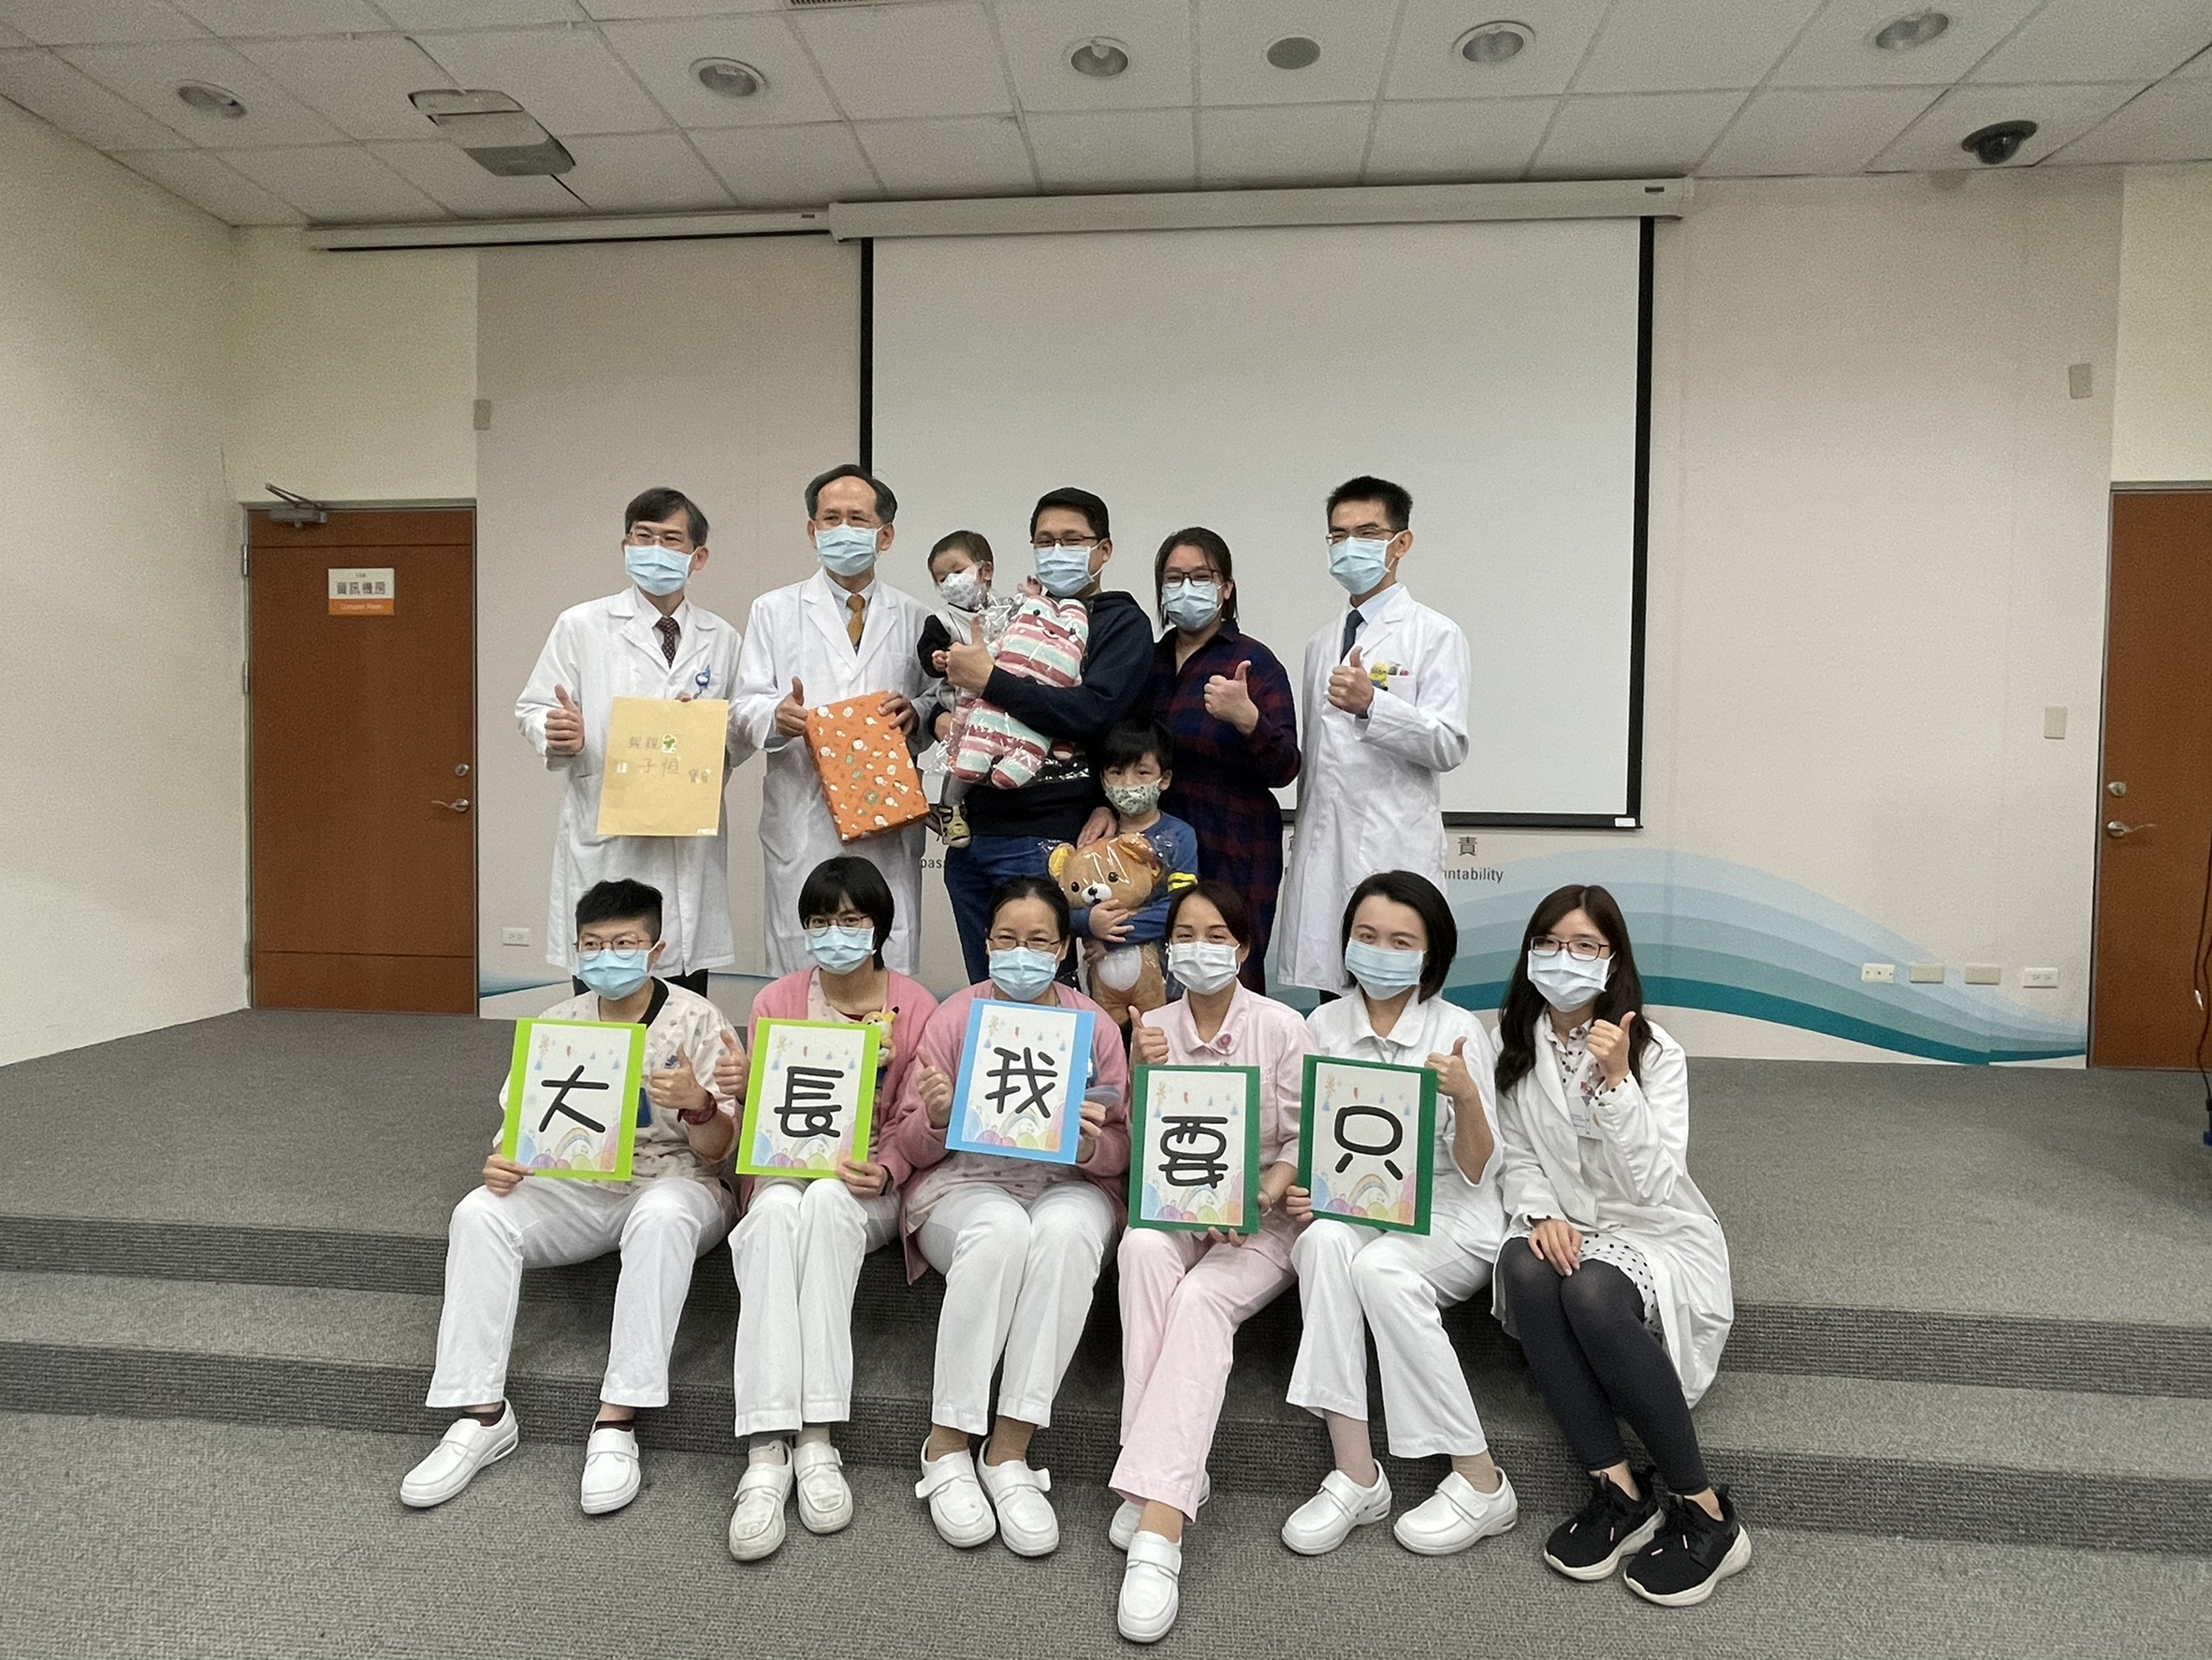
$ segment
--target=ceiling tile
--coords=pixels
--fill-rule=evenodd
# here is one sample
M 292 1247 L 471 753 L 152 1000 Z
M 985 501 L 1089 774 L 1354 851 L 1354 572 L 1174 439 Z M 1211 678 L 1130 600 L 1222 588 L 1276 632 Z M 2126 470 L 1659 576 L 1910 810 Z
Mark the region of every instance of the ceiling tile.
M 27 47 L 33 44 L 28 37 L 4 24 L 0 24 L 0 50 Z
M 1703 176 L 1838 175 L 1857 173 L 1940 95 L 1934 87 L 1908 86 L 1871 88 L 1771 89 L 1755 94 L 1697 170 Z
M 226 46 L 210 41 L 65 49 L 61 55 L 144 110 L 203 147 L 233 148 L 255 145 L 304 145 L 338 141 L 345 136 Z M 189 80 L 213 84 L 235 95 L 247 112 L 234 120 L 193 109 L 177 97 L 177 87 Z
M 1689 171 L 1708 151 L 1747 95 L 1740 91 L 1569 97 L 1564 104 L 1531 168 L 1531 176 L 1544 179 L 1660 176 Z
M 34 42 L 44 45 L 101 44 L 205 38 L 204 30 L 163 0 L 0 0 L 0 23 L 7 24 Z
M 1073 192 L 1190 189 L 1195 183 L 1195 141 L 1193 117 L 1188 110 L 1093 111 L 1028 114 L 1026 124 L 1042 188 Z
M 789 127 L 748 127 L 704 131 L 691 136 L 694 144 L 743 206 L 759 208 L 817 207 L 834 200 L 873 200 L 882 193 L 849 126 L 839 122 Z
M 980 4 L 866 7 L 793 15 L 793 20 L 845 114 L 855 120 L 1008 113 L 1011 108 L 1003 66 L 989 24 Z
M 1090 0 L 1002 0 L 993 11 L 1019 99 L 1025 110 L 1124 109 L 1189 106 L 1193 94 L 1193 46 L 1187 0 L 1127 0 L 1106 7 Z M 1117 42 L 1129 53 L 1129 66 L 1120 75 L 1104 80 L 1078 73 L 1067 62 L 1072 47 L 1101 35 Z
M 0 94 L 73 137 L 103 150 L 187 148 L 190 140 L 47 51 L 26 50 L 0 52 Z
M 1289 104 L 1371 100 L 1376 96 L 1397 7 L 1394 0 L 1198 0 L 1201 103 L 1211 106 Z M 1264 55 L 1271 43 L 1292 35 L 1312 38 L 1322 48 L 1319 59 L 1302 69 L 1286 70 L 1270 66 Z
M 679 126 L 706 127 L 746 124 L 792 124 L 837 119 L 837 110 L 789 25 L 779 15 L 668 22 L 616 23 L 602 29 L 608 42 Z M 730 98 L 708 92 L 691 76 L 691 65 L 710 56 L 734 58 L 757 69 L 766 79 L 764 88 L 745 98 Z
M 598 20 L 694 19 L 720 14 L 774 12 L 783 9 L 784 0 L 578 0 L 586 11 Z
M 376 0 L 377 7 L 398 27 L 410 30 L 453 30 L 574 22 L 585 15 L 573 0 Z
M 2130 85 L 1979 86 L 1969 82 L 1950 89 L 1870 166 L 1871 171 L 1972 169 L 1982 166 L 1958 147 L 1965 135 L 1991 123 L 2016 118 L 2036 121 L 2039 130 L 2009 166 L 2030 166 L 2080 136 L 2129 100 L 2141 88 Z
M 1615 5 L 1572 89 L 1578 94 L 1676 91 L 1754 87 L 1762 80 L 1816 9 L 1818 0 L 1634 0 L 1633 4 Z
M 854 124 L 863 147 L 890 195 L 899 198 L 1034 194 L 1038 185 L 1020 127 L 1014 118 L 983 116 L 906 122 Z
M 432 137 L 434 126 L 408 102 L 412 92 L 452 84 L 452 77 L 405 36 L 387 34 L 352 38 L 247 41 L 237 48 L 279 83 L 354 138 L 365 139 L 415 139 Z
M 1357 104 L 1202 109 L 1200 113 L 1200 176 L 1202 186 L 1342 185 L 1358 182 L 1373 115 L 1372 104 Z
M 1972 81 L 2012 84 L 2082 81 L 2152 81 L 2212 44 L 2212 9 L 2202 0 L 2049 0 L 2043 9 L 1972 74 Z
M 444 218 L 437 205 L 361 146 L 342 145 L 326 147 L 257 149 L 218 153 L 248 176 L 318 222 L 332 222 Z
M 586 211 L 584 204 L 549 176 L 503 177 L 488 172 L 455 145 L 441 138 L 421 142 L 394 142 L 371 144 L 371 153 L 450 212 L 470 217 L 529 217 Z
M 1379 113 L 1366 164 L 1364 182 L 1373 184 L 1517 179 L 1534 155 L 1559 100 L 1550 97 L 1498 99 L 1461 99 L 1385 104 Z
M 240 226 L 297 225 L 304 222 L 305 215 L 233 169 L 220 158 L 206 151 L 153 151 L 118 153 L 115 159 L 178 197 L 229 225 Z
M 1606 11 L 1608 0 L 1515 0 L 1499 10 L 1534 31 L 1527 45 L 1512 58 L 1501 64 L 1478 65 L 1468 62 L 1454 48 L 1471 25 L 1499 14 L 1478 7 L 1472 9 L 1463 0 L 1408 0 L 1383 92 L 1390 99 L 1428 99 L 1550 95 L 1566 90 Z
M 2212 159 L 2212 78 L 2172 79 L 2146 90 L 2083 138 L 2063 147 L 2051 159 L 2053 164 L 2164 163 Z
M 2208 49 L 2174 72 L 2175 78 L 2183 80 L 2212 79 L 2212 49 Z
M 1871 44 L 1875 32 L 1914 7 L 1910 0 L 1830 0 L 1776 68 L 1771 84 L 1784 86 L 1947 85 L 1962 77 L 2043 0 L 1972 0 L 1943 7 L 1950 20 L 1948 29 L 1933 42 L 1907 51 L 1884 51 Z
M 596 211 L 613 212 L 644 212 L 730 208 L 734 202 L 730 193 L 679 134 L 672 132 L 608 137 L 587 137 L 565 140 L 577 164 L 561 181 Z
M 171 0 L 172 4 L 219 36 L 226 37 L 297 36 L 359 32 L 384 32 L 390 24 L 365 0 Z
M 548 130 L 560 136 L 659 130 L 668 124 L 626 68 L 591 30 L 537 29 L 421 35 L 417 42 L 464 87 L 501 90 L 516 99 Z

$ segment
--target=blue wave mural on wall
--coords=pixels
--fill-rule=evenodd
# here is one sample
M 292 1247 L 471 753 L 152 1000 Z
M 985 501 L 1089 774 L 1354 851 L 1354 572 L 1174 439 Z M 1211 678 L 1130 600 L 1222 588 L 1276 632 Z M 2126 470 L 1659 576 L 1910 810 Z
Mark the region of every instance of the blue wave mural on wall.
M 1634 930 L 1639 968 L 1650 1001 L 1760 1019 L 1924 1058 L 1971 1064 L 2071 1057 L 2087 1053 L 2087 1024 L 2041 1014 L 1991 987 L 1967 987 L 1955 966 L 1943 984 L 1906 983 L 1905 967 L 1935 954 L 1818 893 L 1751 866 L 1656 848 L 1622 848 L 1544 855 L 1469 873 L 1488 880 L 1450 880 L 1446 887 L 1462 931 L 1460 952 L 1447 994 L 1463 1006 L 1492 1011 L 1501 999 L 1528 915 L 1543 895 L 1569 882 L 1600 883 L 1614 894 Z M 1895 962 L 1900 978 L 1894 985 L 1861 982 L 1865 962 Z

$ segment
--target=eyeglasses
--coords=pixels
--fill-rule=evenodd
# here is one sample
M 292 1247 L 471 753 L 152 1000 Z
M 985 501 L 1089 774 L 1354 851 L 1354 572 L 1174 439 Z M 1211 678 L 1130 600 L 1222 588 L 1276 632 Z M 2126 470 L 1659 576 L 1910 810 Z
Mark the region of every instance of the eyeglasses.
M 1026 938 L 995 931 L 986 936 L 986 947 L 992 951 L 1005 951 L 1016 949 L 1027 949 L 1058 956 L 1065 942 L 1058 938 L 1032 933 Z
M 1610 957 L 1613 949 L 1608 944 L 1585 939 L 1564 940 L 1546 935 L 1532 941 L 1529 948 L 1532 954 L 1540 957 L 1553 957 L 1564 950 L 1573 960 L 1593 961 Z
M 1170 568 L 1162 571 L 1160 578 L 1162 586 L 1181 582 L 1212 582 L 1217 585 L 1223 578 L 1222 573 L 1209 566 L 1193 569 L 1180 570 Z
M 1069 532 L 1058 536 L 1045 535 L 1033 535 L 1031 545 L 1034 550 L 1042 550 L 1055 547 L 1088 553 L 1096 549 L 1102 539 L 1086 533 Z
M 818 916 L 806 919 L 802 925 L 808 933 L 817 935 L 825 934 L 832 926 L 858 930 L 872 930 L 874 926 L 873 919 L 858 912 L 846 912 L 831 916 Z
M 1329 546 L 1335 546 L 1351 538 L 1393 540 L 1398 531 L 1386 525 L 1369 523 L 1347 529 L 1330 528 L 1325 536 Z
M 580 955 L 594 955 L 604 951 L 649 951 L 655 941 L 645 938 L 631 936 L 609 940 L 597 939 L 580 939 L 576 948 Z
M 655 545 L 677 551 L 691 551 L 693 546 L 689 535 L 679 531 L 653 531 L 641 526 L 633 526 L 627 533 L 626 539 L 632 546 Z

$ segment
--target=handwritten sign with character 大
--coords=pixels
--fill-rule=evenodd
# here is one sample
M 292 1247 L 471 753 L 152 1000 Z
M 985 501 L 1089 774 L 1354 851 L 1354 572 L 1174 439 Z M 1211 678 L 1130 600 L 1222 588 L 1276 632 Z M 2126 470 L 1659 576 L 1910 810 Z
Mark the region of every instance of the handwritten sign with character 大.
M 1310 1193 L 1315 1216 L 1420 1234 L 1429 1232 L 1436 1115 L 1436 1079 L 1427 1069 L 1308 1055 L 1304 1066 L 1298 1184 Z
M 946 1137 L 948 1149 L 1071 1165 L 1077 1159 L 1081 1131 L 1081 1108 L 1089 1073 L 1093 1014 L 1088 1011 L 978 997 L 971 1004 Z
M 1258 1069 L 1214 1066 L 1137 1067 L 1131 1079 L 1132 1139 L 1128 1226 L 1184 1231 L 1219 1230 L 1245 1234 L 1257 1233 L 1261 1221 L 1258 1201 L 1260 1072 Z
M 881 1029 L 875 1024 L 765 1019 L 755 1022 L 748 1089 L 737 1143 L 736 1172 L 746 1175 L 816 1178 L 834 1175 L 839 1156 L 867 1161 Z
M 517 1023 L 501 1144 L 501 1156 L 542 1176 L 620 1181 L 630 1179 L 645 1053 L 646 1027 L 632 1024 L 527 1020 Z

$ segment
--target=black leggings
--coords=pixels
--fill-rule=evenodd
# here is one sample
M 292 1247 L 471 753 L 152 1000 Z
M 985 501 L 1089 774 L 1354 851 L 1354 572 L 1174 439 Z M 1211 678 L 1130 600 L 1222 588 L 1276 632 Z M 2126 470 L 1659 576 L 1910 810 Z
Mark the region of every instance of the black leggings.
M 1520 1338 L 1537 1385 L 1580 1463 L 1594 1473 L 1625 1460 L 1617 1420 L 1624 1418 L 1641 1437 L 1669 1490 L 1685 1495 L 1710 1487 L 1678 1375 L 1661 1344 L 1643 1324 L 1641 1296 L 1627 1276 L 1607 1262 L 1585 1262 L 1565 1277 L 1535 1255 L 1525 1237 L 1508 1241 L 1495 1266 Z

